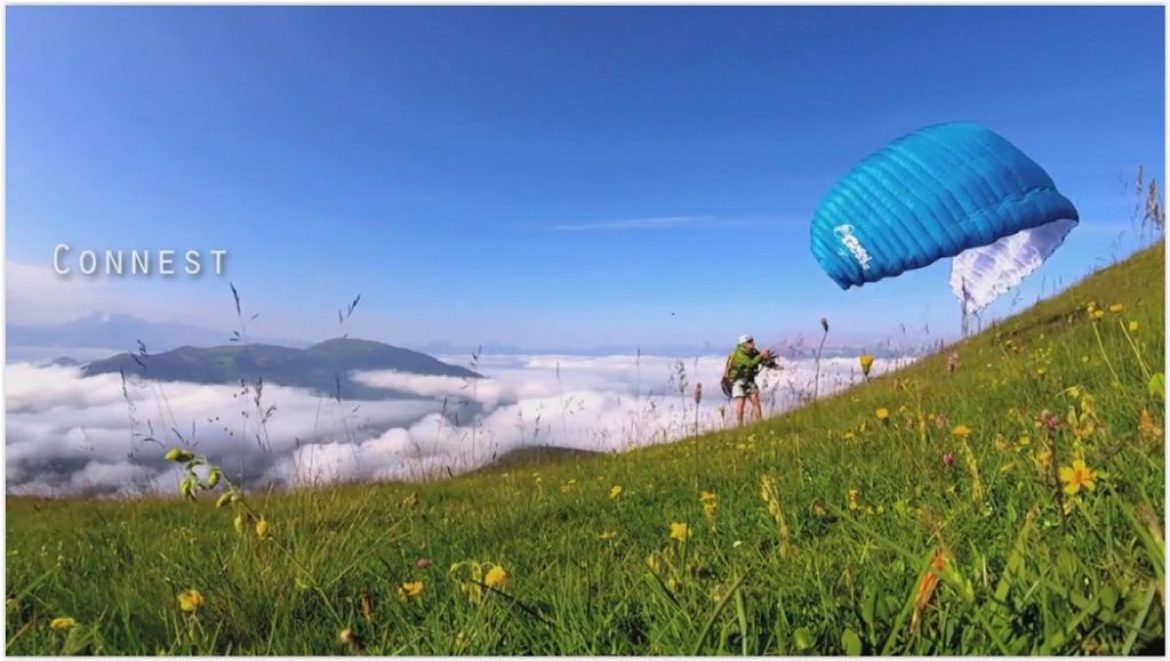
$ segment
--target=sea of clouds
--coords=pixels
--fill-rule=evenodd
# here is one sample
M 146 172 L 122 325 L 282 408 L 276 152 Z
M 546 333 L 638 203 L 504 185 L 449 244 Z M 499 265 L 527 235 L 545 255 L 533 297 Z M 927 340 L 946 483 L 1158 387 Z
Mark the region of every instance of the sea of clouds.
M 7 393 L 6 460 L 8 493 L 51 495 L 127 495 L 176 492 L 181 470 L 161 459 L 167 448 L 180 444 L 207 456 L 249 487 L 272 485 L 292 486 L 357 481 L 434 479 L 479 468 L 514 450 L 542 445 L 605 452 L 619 451 L 735 424 L 730 405 L 718 387 L 725 359 L 722 355 L 680 359 L 658 356 L 481 355 L 474 367 L 485 379 L 426 376 L 387 371 L 357 373 L 354 378 L 367 384 L 414 394 L 412 399 L 385 401 L 344 401 L 302 389 L 265 384 L 259 396 L 249 387 L 121 379 L 118 374 L 83 378 L 79 368 L 13 363 L 6 366 Z M 812 360 L 782 361 L 782 370 L 765 372 L 760 379 L 765 415 L 774 415 L 804 402 L 813 393 L 815 364 Z M 862 379 L 856 358 L 832 358 L 820 362 L 819 392 L 822 396 Z M 912 359 L 877 360 L 874 373 L 890 370 Z M 468 364 L 467 357 L 439 357 L 454 364 Z M 696 406 L 695 386 L 701 384 L 702 398 Z

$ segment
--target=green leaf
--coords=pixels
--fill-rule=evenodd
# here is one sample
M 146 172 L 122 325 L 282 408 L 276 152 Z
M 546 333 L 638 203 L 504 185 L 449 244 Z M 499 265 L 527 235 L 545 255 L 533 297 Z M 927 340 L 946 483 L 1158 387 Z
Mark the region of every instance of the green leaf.
M 1032 528 L 1038 514 L 1038 510 L 1034 508 L 1027 513 L 1024 524 L 1018 534 L 994 595 L 995 601 L 1001 605 L 1006 603 L 1013 581 L 1020 576 L 1023 566 L 1023 561 L 1028 549 L 1028 542 Z
M 1107 586 L 1100 592 L 1099 596 L 1100 604 L 1106 611 L 1110 612 L 1114 611 L 1119 600 L 1119 594 L 1115 587 Z
M 739 623 L 741 635 L 741 648 L 742 656 L 750 656 L 749 651 L 749 645 L 748 624 L 742 591 L 736 590 L 735 596 L 737 615 Z
M 805 627 L 798 627 L 794 633 L 794 641 L 798 650 L 806 650 L 812 647 L 812 637 L 810 631 Z
M 886 594 L 883 598 L 876 600 L 876 614 L 878 619 L 884 621 L 889 620 L 891 616 L 901 605 L 899 601 L 894 597 Z
M 91 646 L 94 641 L 94 632 L 91 627 L 82 624 L 78 624 L 70 629 L 62 647 L 61 654 L 65 656 L 70 656 L 77 655 L 85 651 Z
M 860 656 L 862 647 L 861 641 L 857 633 L 850 628 L 846 628 L 842 635 L 842 647 L 846 655 L 853 656 Z
M 707 621 L 694 646 L 692 652 L 692 656 L 697 656 L 715 621 L 726 605 L 729 600 L 739 589 L 747 577 L 747 573 L 736 581 L 730 589 L 729 593 L 724 595 Z
M 1067 579 L 1075 579 L 1079 572 L 1079 561 L 1076 555 L 1066 549 L 1062 549 L 1057 555 L 1056 566 L 1059 572 Z
M 1165 384 L 1164 372 L 1158 372 L 1150 377 L 1148 384 L 1148 390 L 1150 395 L 1164 400 Z
M 1124 656 L 1129 655 L 1132 649 L 1142 625 L 1144 623 L 1157 592 L 1157 582 L 1151 581 L 1150 585 L 1141 610 L 1135 617 L 1129 634 L 1120 653 Z
M 860 614 L 863 621 L 867 628 L 868 637 L 872 640 L 874 637 L 875 623 L 874 618 L 876 603 L 876 592 L 873 583 L 867 583 L 862 593 Z

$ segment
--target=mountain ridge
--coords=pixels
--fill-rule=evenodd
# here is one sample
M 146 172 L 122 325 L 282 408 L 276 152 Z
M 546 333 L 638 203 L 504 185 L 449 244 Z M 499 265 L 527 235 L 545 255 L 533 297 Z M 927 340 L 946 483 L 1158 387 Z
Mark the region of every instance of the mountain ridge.
M 369 386 L 356 381 L 350 376 L 357 371 L 393 370 L 413 374 L 462 378 L 482 378 L 479 374 L 463 367 L 449 364 L 423 353 L 370 340 L 351 338 L 332 338 L 304 348 L 258 343 L 201 347 L 186 345 L 161 353 L 123 353 L 101 360 L 92 361 L 82 368 L 83 377 L 114 373 L 130 374 L 159 381 L 181 381 L 206 384 L 223 384 L 262 379 L 266 382 L 287 386 L 307 388 L 320 393 L 343 398 L 368 400 L 414 398 L 413 394 Z

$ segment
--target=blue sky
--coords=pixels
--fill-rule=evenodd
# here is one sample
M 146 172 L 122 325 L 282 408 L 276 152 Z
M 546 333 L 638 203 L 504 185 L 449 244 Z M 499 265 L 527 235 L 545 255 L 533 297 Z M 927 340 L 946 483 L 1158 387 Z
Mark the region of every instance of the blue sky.
M 526 347 L 729 343 L 742 331 L 770 340 L 816 333 L 819 317 L 829 317 L 837 341 L 872 341 L 929 324 L 934 337 L 958 331 L 958 307 L 947 287 L 949 262 L 844 293 L 820 269 L 809 251 L 808 224 L 822 196 L 855 162 L 906 132 L 942 121 L 977 121 L 1004 135 L 1045 167 L 1083 217 L 1061 251 L 1019 291 L 1026 302 L 1109 261 L 1117 234 L 1129 228 L 1130 197 L 1120 180 L 1141 164 L 1162 182 L 1164 155 L 1164 21 L 1161 7 L 1129 8 L 596 8 L 14 8 L 7 9 L 7 260 L 49 269 L 54 245 L 65 240 L 79 249 L 228 249 L 226 278 L 102 282 L 102 296 L 62 297 L 61 314 L 79 316 L 100 303 L 148 317 L 230 328 L 233 314 L 226 279 L 240 287 L 259 334 L 314 339 L 336 333 L 336 310 L 361 292 L 350 333 L 401 344 L 503 342 Z M 9 270 L 10 323 L 17 286 Z M 1006 299 L 992 313 L 1011 311 Z

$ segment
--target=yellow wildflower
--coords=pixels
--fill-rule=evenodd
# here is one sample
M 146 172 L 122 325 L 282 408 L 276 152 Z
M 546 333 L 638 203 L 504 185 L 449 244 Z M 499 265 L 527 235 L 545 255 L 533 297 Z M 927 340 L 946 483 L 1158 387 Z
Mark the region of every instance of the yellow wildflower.
M 878 408 L 875 412 L 875 416 L 884 423 L 888 421 L 890 413 L 887 408 L 881 407 L 883 408 Z
M 702 491 L 700 495 L 699 499 L 702 504 L 703 510 L 706 517 L 713 520 L 717 512 L 717 496 L 712 492 Z
M 1002 434 L 996 434 L 993 440 L 993 445 L 998 451 L 1003 452 L 1007 450 L 1008 445 L 1006 440 Z
M 1048 469 L 1050 465 L 1052 454 L 1050 448 L 1044 447 L 1036 452 L 1035 456 L 1035 460 L 1039 469 L 1043 471 Z
M 615 499 L 623 492 L 623 487 L 619 485 L 613 485 L 609 493 L 609 499 Z
M 1139 323 L 1135 320 L 1131 320 L 1128 324 L 1128 331 L 1131 333 L 1136 333 L 1139 329 Z
M 850 510 L 856 511 L 859 507 L 859 498 L 860 494 L 858 489 L 850 489 L 848 492 L 848 498 L 849 506 Z
M 610 530 L 611 531 L 604 531 L 599 534 L 599 540 L 609 540 L 615 538 L 618 532 Z
M 57 631 L 67 631 L 74 627 L 76 623 L 75 618 L 59 617 L 52 620 L 49 625 L 52 630 Z
M 1091 314 L 1092 319 L 1096 320 L 1100 320 L 1104 315 L 1104 310 L 1094 310 Z
M 971 433 L 971 429 L 965 425 L 957 425 L 952 431 L 953 435 L 962 438 L 968 437 Z
M 670 525 L 670 538 L 681 542 L 686 540 L 690 537 L 691 533 L 686 523 L 672 522 Z
M 1110 306 L 1109 310 L 1115 314 L 1120 313 L 1124 310 L 1124 305 L 1117 303 Z
M 1070 495 L 1075 495 L 1082 487 L 1088 490 L 1093 490 L 1095 487 L 1095 482 L 1096 472 L 1089 468 L 1082 459 L 1077 459 L 1069 466 L 1061 467 L 1059 471 L 1060 480 L 1064 483 L 1064 492 Z
M 491 568 L 486 574 L 483 582 L 489 587 L 497 589 L 501 589 L 506 585 L 510 578 L 507 572 L 503 567 L 496 565 Z
M 778 488 L 775 480 L 770 474 L 766 474 L 761 477 L 761 497 L 767 506 L 768 510 L 777 526 L 777 531 L 780 542 L 780 553 L 787 558 L 792 552 L 790 541 L 790 534 L 779 498 Z
M 404 582 L 398 590 L 398 597 L 403 600 L 420 596 L 424 589 L 424 581 Z
M 868 376 L 874 362 L 874 355 L 867 353 L 859 356 L 859 362 L 864 375 Z
M 363 650 L 363 645 L 360 637 L 351 628 L 347 628 L 340 631 L 338 635 L 338 640 L 339 644 L 348 647 L 351 652 L 360 654 Z
M 262 539 L 266 539 L 269 533 L 269 524 L 266 519 L 262 517 L 256 524 L 255 531 L 258 538 Z
M 198 590 L 190 589 L 179 594 L 177 597 L 179 605 L 182 611 L 188 613 L 194 613 L 201 607 L 204 602 L 204 598 Z
M 194 459 L 194 454 L 176 447 L 173 447 L 165 454 L 164 459 L 180 463 L 184 463 Z

